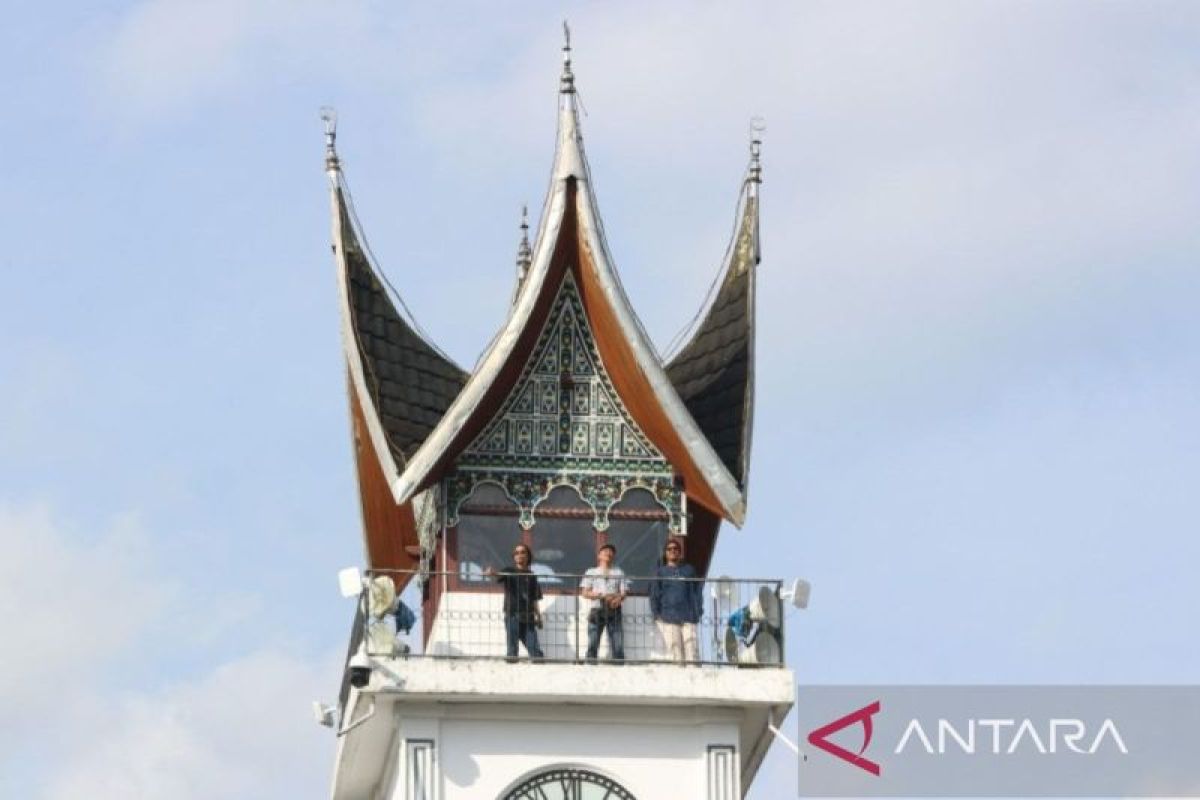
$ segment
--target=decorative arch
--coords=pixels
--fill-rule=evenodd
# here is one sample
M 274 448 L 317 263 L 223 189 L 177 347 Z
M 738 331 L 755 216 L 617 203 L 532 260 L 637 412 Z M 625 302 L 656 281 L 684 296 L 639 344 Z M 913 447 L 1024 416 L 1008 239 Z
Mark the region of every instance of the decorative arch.
M 636 800 L 635 796 L 613 778 L 589 768 L 574 766 L 557 766 L 524 776 L 500 794 L 497 800 Z

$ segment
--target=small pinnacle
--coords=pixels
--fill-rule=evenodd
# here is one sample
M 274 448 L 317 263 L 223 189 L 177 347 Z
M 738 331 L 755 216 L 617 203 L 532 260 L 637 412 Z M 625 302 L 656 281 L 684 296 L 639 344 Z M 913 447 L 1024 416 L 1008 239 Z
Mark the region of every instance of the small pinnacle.
M 517 261 L 519 279 L 523 279 L 525 271 L 527 270 L 531 262 L 531 249 L 528 234 L 529 227 L 527 213 L 527 206 L 523 205 L 520 225 L 521 233 Z
M 762 142 L 762 133 L 765 129 L 763 118 L 755 116 L 751 119 L 750 128 L 750 159 L 749 180 L 753 183 L 758 184 L 762 182 L 761 150 Z
M 532 263 L 532 256 L 528 233 L 527 207 L 523 205 L 520 225 L 521 235 L 516 262 L 516 282 L 511 303 L 515 303 L 526 278 Z
M 336 110 L 327 106 L 321 108 L 320 117 L 323 121 L 326 145 L 325 154 L 326 170 L 336 170 L 339 166 L 339 161 L 336 151 L 336 138 L 337 116 Z

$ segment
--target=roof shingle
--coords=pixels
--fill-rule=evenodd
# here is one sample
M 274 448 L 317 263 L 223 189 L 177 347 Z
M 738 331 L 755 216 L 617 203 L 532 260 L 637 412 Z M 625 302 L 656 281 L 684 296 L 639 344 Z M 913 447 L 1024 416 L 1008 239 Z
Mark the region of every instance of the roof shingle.
M 362 247 L 349 214 L 345 196 L 339 187 L 338 194 L 342 243 L 345 253 L 347 292 L 350 307 L 351 325 L 367 386 L 393 456 L 401 467 L 417 450 L 461 390 L 468 375 L 431 346 L 398 312 Z
M 752 415 L 754 310 L 754 272 L 759 259 L 757 197 L 749 193 L 745 199 L 737 235 L 716 297 L 691 339 L 666 366 L 668 376 L 701 430 L 744 492 L 746 483 Z

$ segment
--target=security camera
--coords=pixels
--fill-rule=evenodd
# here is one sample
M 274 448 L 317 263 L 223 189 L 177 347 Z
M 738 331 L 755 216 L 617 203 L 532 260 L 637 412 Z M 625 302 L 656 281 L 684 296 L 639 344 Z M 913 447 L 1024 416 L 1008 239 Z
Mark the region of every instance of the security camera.
M 372 670 L 371 663 L 365 654 L 360 650 L 350 658 L 348 665 L 350 683 L 353 687 L 361 689 L 366 686 L 370 680 Z

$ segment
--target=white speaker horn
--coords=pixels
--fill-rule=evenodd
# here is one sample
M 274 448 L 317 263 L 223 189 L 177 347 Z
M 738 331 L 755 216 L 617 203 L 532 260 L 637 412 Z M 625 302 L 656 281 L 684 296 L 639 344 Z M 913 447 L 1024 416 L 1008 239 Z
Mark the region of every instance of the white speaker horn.
M 396 654 L 396 644 L 395 635 L 388 623 L 378 622 L 368 624 L 367 637 L 367 652 L 370 656 L 390 658 Z
M 739 659 L 738 646 L 738 639 L 736 634 L 733 629 L 727 627 L 725 631 L 724 638 L 723 647 L 725 658 L 728 663 L 737 663 Z
M 777 629 L 781 623 L 781 616 L 780 603 L 771 587 L 764 586 L 759 589 L 757 598 L 750 604 L 749 609 L 750 618 L 756 622 L 764 623 L 769 627 Z
M 391 577 L 384 575 L 377 575 L 370 580 L 368 587 L 368 610 L 371 616 L 380 619 L 395 610 L 397 595 L 395 585 Z
M 755 665 L 776 665 L 780 663 L 781 655 L 779 643 L 773 634 L 766 631 L 761 631 L 750 646 L 741 654 L 740 663 Z

